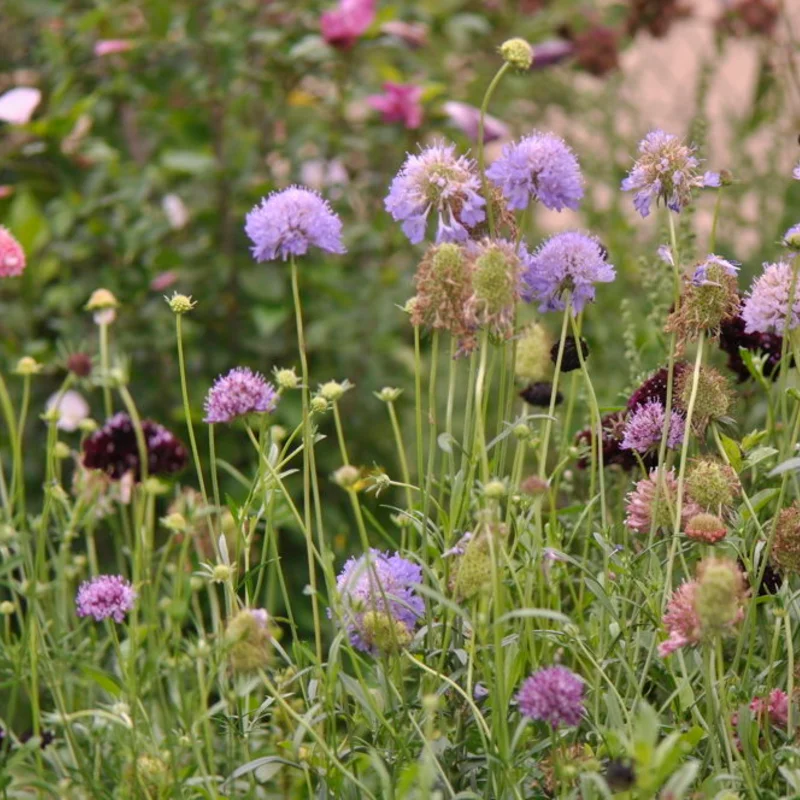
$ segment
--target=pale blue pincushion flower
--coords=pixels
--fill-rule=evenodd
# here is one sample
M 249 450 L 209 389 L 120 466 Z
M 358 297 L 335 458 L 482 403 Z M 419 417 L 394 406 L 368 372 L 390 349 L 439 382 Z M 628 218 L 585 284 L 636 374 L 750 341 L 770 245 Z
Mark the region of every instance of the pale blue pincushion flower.
M 437 142 L 421 150 L 419 154 L 409 154 L 400 170 L 393 180 L 384 202 L 386 209 L 396 221 L 400 222 L 403 231 L 413 245 L 424 240 L 429 215 L 433 211 L 438 218 L 436 242 L 464 242 L 470 237 L 470 229 L 485 220 L 485 200 L 480 194 L 480 182 L 473 161 L 464 156 L 456 156 L 454 145 Z
M 754 281 L 743 303 L 742 310 L 746 333 L 775 333 L 785 336 L 786 330 L 794 330 L 800 321 L 800 278 L 794 280 L 792 266 L 785 262 L 765 263 L 763 273 Z M 791 315 L 787 323 L 787 315 L 790 305 L 790 292 L 794 282 L 794 291 L 791 304 Z
M 665 422 L 665 406 L 658 400 L 651 400 L 637 406 L 626 422 L 623 432 L 623 439 L 620 447 L 624 450 L 633 450 L 643 455 L 659 446 L 661 441 Z M 671 449 L 675 449 L 682 443 L 685 432 L 685 419 L 677 412 L 672 410 L 667 438 L 667 446 Z
M 538 302 L 540 311 L 565 310 L 564 294 L 570 291 L 573 314 L 580 313 L 587 303 L 595 299 L 595 283 L 614 281 L 616 275 L 614 266 L 608 263 L 604 249 L 597 239 L 585 233 L 571 231 L 557 234 L 544 242 L 532 256 L 527 257 L 521 252 L 524 262 L 522 278 L 522 298 L 528 302 Z
M 301 186 L 291 186 L 281 191 L 272 193 L 252 209 L 246 217 L 245 231 L 253 244 L 251 249 L 255 260 L 261 262 L 305 255 L 312 246 L 331 253 L 341 254 L 346 252 L 342 239 L 342 222 L 327 201 L 314 191 Z
M 643 218 L 648 216 L 653 202 L 662 202 L 671 210 L 677 213 L 691 202 L 693 189 L 703 187 L 720 187 L 720 175 L 712 172 L 701 174 L 699 170 L 701 162 L 695 155 L 696 149 L 686 145 L 677 137 L 662 130 L 653 130 L 638 145 L 639 156 L 621 185 L 622 191 L 634 191 L 634 206 Z
M 550 209 L 560 211 L 566 208 L 577 210 L 584 193 L 582 176 L 576 155 L 564 140 L 554 134 L 537 132 L 505 146 L 500 157 L 486 170 L 486 175 L 502 192 L 510 209 L 524 210 L 532 200 L 537 200 Z
M 717 255 L 711 254 L 706 257 L 704 261 L 697 265 L 693 273 L 691 281 L 693 285 L 697 286 L 712 285 L 720 285 L 708 277 L 710 271 L 715 272 L 719 275 L 720 271 L 733 277 L 737 276 L 740 266 L 737 262 L 731 261 Z

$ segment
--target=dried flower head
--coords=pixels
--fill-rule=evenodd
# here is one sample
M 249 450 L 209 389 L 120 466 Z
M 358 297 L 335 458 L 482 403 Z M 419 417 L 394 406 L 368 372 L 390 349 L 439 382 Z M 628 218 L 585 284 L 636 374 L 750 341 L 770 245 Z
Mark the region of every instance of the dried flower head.
M 734 503 L 741 491 L 741 484 L 735 471 L 729 466 L 715 459 L 708 457 L 704 457 L 695 460 L 691 463 L 686 475 L 686 489 L 691 499 L 704 510 L 715 514 L 724 515 L 732 509 Z
M 742 310 L 746 333 L 774 333 L 785 335 L 787 327 L 787 315 L 790 305 L 790 293 L 792 294 L 791 313 L 788 324 L 788 331 L 797 327 L 800 320 L 800 276 L 795 275 L 792 266 L 785 262 L 765 264 L 763 273 L 755 280 L 745 298 Z
M 539 670 L 529 677 L 522 685 L 516 699 L 521 713 L 530 719 L 544 721 L 555 729 L 561 725 L 574 726 L 579 725 L 584 713 L 584 680 L 567 668 L 559 665 Z
M 429 214 L 432 210 L 438 215 L 437 243 L 466 241 L 470 235 L 469 230 L 485 219 L 485 201 L 480 194 L 480 181 L 476 172 L 474 162 L 464 156 L 455 156 L 455 145 L 438 142 L 425 148 L 417 155 L 409 155 L 393 181 L 385 201 L 386 209 L 396 221 L 401 222 L 403 231 L 412 243 L 420 243 L 424 238 Z
M 638 406 L 629 416 L 625 426 L 623 440 L 620 447 L 625 450 L 633 450 L 641 454 L 645 454 L 659 448 L 666 423 L 666 413 L 664 405 L 657 400 L 652 400 Z M 683 443 L 685 428 L 685 419 L 681 414 L 673 410 L 670 415 L 667 436 L 667 448 L 676 449 Z
M 693 189 L 706 186 L 719 187 L 720 181 L 719 174 L 707 172 L 703 175 L 699 174 L 700 160 L 694 155 L 695 149 L 684 144 L 678 137 L 660 130 L 653 130 L 639 144 L 639 156 L 629 174 L 623 181 L 621 187 L 623 191 L 635 191 L 634 206 L 643 218 L 648 216 L 653 202 L 662 202 L 671 210 L 678 213 L 691 203 Z
M 340 254 L 347 252 L 342 241 L 342 222 L 327 201 L 314 191 L 301 186 L 290 186 L 265 198 L 249 212 L 246 218 L 245 231 L 253 244 L 251 250 L 256 261 L 261 262 L 305 255 L 311 247 L 316 247 L 326 252 Z
M 553 365 L 549 355 L 552 345 L 552 339 L 546 328 L 536 321 L 530 324 L 523 329 L 517 340 L 515 368 L 516 376 L 522 380 L 535 383 L 547 380 L 553 375 Z
M 230 666 L 234 673 L 247 673 L 266 668 L 271 661 L 273 633 L 270 624 L 268 613 L 263 609 L 246 609 L 241 610 L 228 622 L 225 632 L 225 643 L 228 649 L 228 658 Z
M 654 523 L 656 530 L 672 529 L 675 523 L 676 507 L 678 492 L 678 483 L 673 470 L 657 467 L 651 471 L 648 477 L 637 482 L 635 488 L 626 498 L 626 526 L 639 533 L 648 533 Z M 688 498 L 684 498 L 681 510 L 681 527 L 684 528 L 689 519 L 700 512 L 700 508 Z
M 140 456 L 135 429 L 130 417 L 125 412 L 118 412 L 83 442 L 83 464 L 86 468 L 103 470 L 112 480 L 119 480 L 127 473 L 131 473 L 135 481 L 140 479 Z M 172 433 L 159 424 L 149 420 L 143 420 L 141 424 L 148 458 L 148 471 L 150 475 L 164 475 L 180 472 L 186 465 L 189 456 L 184 446 Z
M 24 251 L 22 247 L 18 241 L 7 228 L 0 226 L 0 278 L 15 277 L 21 275 L 25 269 L 26 265 L 26 259 Z
M 800 573 L 800 504 L 796 501 L 792 506 L 783 509 L 779 512 L 776 527 L 776 531 L 771 553 L 771 560 L 782 571 L 793 573 Z
M 517 301 L 519 293 L 521 264 L 520 252 L 524 258 L 528 254 L 506 241 L 485 239 L 479 243 L 471 245 L 468 250 L 471 266 L 472 294 L 468 302 L 468 313 L 475 327 L 486 329 L 494 336 L 501 338 L 507 338 L 512 334 Z
M 472 598 L 491 585 L 494 573 L 492 565 L 497 563 L 498 549 L 507 532 L 506 527 L 495 523 L 482 522 L 476 532 L 464 536 L 459 544 L 463 546 L 463 552 L 461 552 L 451 574 L 451 588 L 456 599 L 460 602 Z M 493 548 L 495 553 L 494 562 L 492 556 Z
M 278 396 L 272 384 L 267 381 L 263 375 L 244 367 L 236 367 L 223 376 L 218 377 L 208 392 L 205 402 L 205 423 L 230 423 L 237 418 L 251 414 L 272 413 L 277 406 Z
M 595 237 L 579 232 L 570 231 L 555 235 L 544 242 L 528 260 L 523 271 L 523 299 L 529 302 L 538 302 L 540 311 L 561 311 L 565 309 L 565 296 L 568 292 L 574 315 L 580 313 L 587 303 L 595 300 L 595 284 L 601 282 L 612 282 L 616 276 L 615 267 L 607 261 L 607 253 Z
M 763 375 L 768 378 L 776 379 L 779 373 L 778 367 L 781 360 L 783 344 L 783 336 L 773 333 L 754 332 L 750 333 L 746 332 L 746 323 L 740 312 L 735 316 L 722 322 L 720 329 L 719 340 L 720 349 L 728 355 L 727 365 L 737 376 L 739 382 L 744 382 L 752 377 L 742 358 L 740 348 L 766 357 L 762 369 Z
M 685 527 L 685 533 L 688 538 L 708 544 L 714 544 L 725 538 L 727 531 L 725 524 L 717 515 L 704 512 L 691 517 L 688 521 Z
M 731 559 L 711 557 L 703 560 L 697 567 L 697 587 L 694 598 L 695 606 L 704 635 L 714 635 L 724 633 L 742 619 L 744 614 L 743 605 L 746 595 L 746 587 L 743 575 L 737 563 Z
M 575 64 L 581 69 L 594 76 L 601 77 L 619 68 L 619 57 L 620 47 L 619 34 L 614 28 L 602 25 L 593 25 L 572 36 L 571 41 L 574 48 Z
M 728 379 L 712 367 L 704 365 L 699 369 L 697 388 L 692 418 L 692 426 L 699 433 L 703 433 L 710 422 L 727 416 L 733 401 L 733 397 Z M 693 370 L 682 370 L 676 381 L 676 389 L 675 402 L 677 407 L 688 414 L 688 410 L 692 395 L 693 381 Z
M 566 208 L 577 210 L 584 193 L 582 176 L 577 158 L 569 146 L 555 134 L 536 131 L 530 135 L 505 146 L 500 157 L 487 169 L 486 176 L 501 189 L 511 209 L 524 210 L 532 200 L 537 200 L 550 209 L 560 211 Z
M 367 652 L 390 652 L 410 642 L 419 619 L 424 611 L 424 602 L 416 593 L 416 586 L 422 582 L 422 572 L 419 566 L 399 556 L 372 549 L 368 554 L 348 560 L 337 579 L 337 587 L 343 611 L 343 622 L 352 646 Z
M 101 621 L 107 618 L 111 618 L 119 623 L 123 622 L 126 614 L 133 608 L 137 595 L 131 584 L 120 576 L 108 575 L 101 575 L 81 585 L 76 596 L 76 612 L 79 617 L 91 616 L 96 621 Z

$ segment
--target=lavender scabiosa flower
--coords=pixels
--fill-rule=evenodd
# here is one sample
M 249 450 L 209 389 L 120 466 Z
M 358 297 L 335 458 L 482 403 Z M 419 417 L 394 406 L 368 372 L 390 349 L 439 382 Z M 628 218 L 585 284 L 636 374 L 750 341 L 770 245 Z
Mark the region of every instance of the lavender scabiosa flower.
M 789 228 L 784 235 L 782 241 L 785 246 L 793 250 L 800 250 L 800 223 L 797 223 Z
M 419 566 L 395 554 L 372 549 L 369 554 L 347 561 L 337 579 L 337 587 L 343 610 L 343 620 L 351 644 L 356 648 L 370 653 L 389 652 L 406 645 L 411 641 L 418 620 L 424 612 L 424 601 L 415 593 L 415 587 L 422 583 L 422 572 Z
M 701 161 L 694 155 L 695 148 L 685 145 L 678 137 L 660 130 L 653 130 L 641 141 L 638 148 L 639 157 L 621 186 L 623 191 L 635 191 L 634 206 L 643 218 L 649 215 L 652 203 L 661 201 L 671 210 L 678 213 L 691 202 L 693 189 L 705 186 L 717 187 L 721 184 L 719 174 L 710 172 L 700 175 L 699 170 Z
M 140 456 L 134 425 L 127 413 L 119 412 L 109 420 L 83 442 L 83 466 L 89 469 L 100 469 L 114 480 L 119 480 L 128 473 L 132 474 L 134 479 L 139 481 L 141 474 Z M 149 475 L 165 475 L 181 471 L 186 466 L 188 454 L 183 444 L 169 431 L 161 425 L 150 420 L 143 420 L 141 425 L 147 451 Z
M 343 254 L 346 250 L 342 243 L 342 224 L 339 217 L 319 194 L 305 187 L 291 186 L 281 191 L 272 193 L 252 209 L 246 217 L 245 231 L 253 244 L 251 250 L 256 261 L 262 262 L 304 255 L 313 246 L 330 253 Z
M 526 208 L 532 200 L 537 200 L 551 210 L 562 211 L 565 207 L 576 211 L 583 196 L 583 181 L 577 157 L 564 140 L 554 134 L 537 132 L 505 146 L 501 156 L 486 170 L 486 176 L 501 189 L 511 209 L 521 210 Z
M 401 222 L 402 229 L 413 245 L 424 239 L 429 214 L 433 209 L 438 215 L 437 243 L 467 241 L 470 229 L 485 219 L 485 200 L 479 195 L 480 183 L 473 161 L 464 156 L 456 156 L 454 145 L 437 142 L 425 148 L 417 155 L 409 155 L 391 184 L 385 203 L 385 208 L 395 220 Z
M 517 702 L 521 713 L 531 719 L 543 721 L 556 728 L 562 725 L 575 726 L 579 725 L 584 712 L 584 680 L 564 666 L 554 666 L 539 670 L 533 674 L 523 683 L 517 696 Z
M 273 386 L 259 373 L 244 367 L 236 367 L 223 376 L 218 377 L 208 393 L 205 402 L 205 423 L 225 423 L 233 421 L 235 418 L 255 413 L 271 413 L 277 406 L 278 396 Z
M 620 447 L 626 450 L 633 450 L 641 454 L 645 454 L 660 445 L 665 422 L 666 412 L 664 405 L 659 400 L 651 400 L 639 406 L 632 412 L 627 421 L 624 429 L 623 440 Z M 682 415 L 673 410 L 670 415 L 669 428 L 667 435 L 667 446 L 671 449 L 677 449 L 683 441 L 685 430 L 685 421 Z
M 800 181 L 800 162 L 798 162 L 798 163 L 794 168 L 792 174 L 793 179 Z
M 119 623 L 123 622 L 126 614 L 133 608 L 137 595 L 131 584 L 120 576 L 110 575 L 102 575 L 80 585 L 76 598 L 76 612 L 79 617 L 91 616 L 98 622 L 110 617 Z
M 532 256 L 524 261 L 522 297 L 528 302 L 538 302 L 540 311 L 565 310 L 564 293 L 570 292 L 573 314 L 581 313 L 587 303 L 595 300 L 595 283 L 613 281 L 616 275 L 614 266 L 607 262 L 602 246 L 595 237 L 583 233 L 571 231 L 555 235 L 544 242 Z
M 800 278 L 793 280 L 793 268 L 786 262 L 764 264 L 764 272 L 755 280 L 743 303 L 742 314 L 745 324 L 745 333 L 777 333 L 783 336 L 787 330 L 787 311 L 790 304 L 790 292 L 794 283 L 794 295 L 791 302 L 791 317 L 788 324 L 788 330 L 794 329 L 800 320 Z

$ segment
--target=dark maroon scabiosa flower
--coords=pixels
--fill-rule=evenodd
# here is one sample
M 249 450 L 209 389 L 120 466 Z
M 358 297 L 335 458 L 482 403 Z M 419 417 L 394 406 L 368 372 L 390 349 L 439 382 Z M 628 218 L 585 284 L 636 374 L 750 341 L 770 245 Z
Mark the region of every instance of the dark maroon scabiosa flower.
M 520 391 L 519 395 L 524 401 L 530 405 L 540 407 L 549 407 L 553 385 L 549 382 L 536 382 L 528 385 L 527 387 Z M 563 400 L 563 395 L 557 391 L 554 404 L 559 405 Z
M 597 77 L 603 76 L 619 68 L 619 34 L 612 28 L 601 25 L 594 25 L 572 37 L 572 43 L 574 47 L 576 65 L 583 70 Z
M 632 394 L 627 404 L 627 409 L 632 412 L 639 406 L 654 400 L 660 402 L 662 406 L 666 406 L 668 382 L 668 369 L 664 367 L 659 369 L 643 382 Z M 684 362 L 678 362 L 674 365 L 673 376 L 673 386 L 677 386 L 677 378 L 690 366 Z M 673 387 L 673 403 L 676 396 L 676 391 Z
M 660 38 L 666 36 L 674 22 L 691 14 L 691 7 L 686 0 L 629 0 L 629 9 L 626 27 L 629 34 L 633 35 L 642 30 L 647 30 L 653 37 Z
M 565 339 L 560 370 L 563 374 L 580 368 L 580 359 L 578 351 L 578 343 L 575 337 L 571 336 Z M 585 339 L 580 338 L 580 345 L 581 351 L 584 361 L 589 357 L 589 348 Z M 557 341 L 552 347 L 550 353 L 553 364 L 557 364 L 559 349 L 559 344 Z
M 605 779 L 608 786 L 612 791 L 617 792 L 629 791 L 636 783 L 636 777 L 634 769 L 631 763 L 627 760 L 616 758 L 607 761 L 605 767 Z
M 91 358 L 88 354 L 81 352 L 75 352 L 68 356 L 66 363 L 67 370 L 78 377 L 87 377 L 91 374 L 92 368 L 92 362 Z
M 141 475 L 140 460 L 135 428 L 128 414 L 121 412 L 112 417 L 100 428 L 83 442 L 83 464 L 86 468 L 101 470 L 114 480 L 118 480 L 131 471 L 138 481 Z M 179 472 L 186 466 L 188 455 L 185 447 L 173 434 L 161 425 L 150 420 L 142 420 L 142 426 L 148 457 L 148 470 L 150 475 L 166 475 Z
M 784 581 L 783 575 L 768 562 L 765 567 L 762 579 L 758 586 L 757 595 L 762 596 L 774 595 L 779 591 Z M 753 581 L 750 574 L 746 570 L 746 565 L 740 557 L 737 562 L 744 576 L 744 580 L 752 592 L 753 586 Z M 761 569 L 760 567 L 753 572 L 758 573 Z
M 740 353 L 740 348 L 759 354 L 767 355 L 763 368 L 763 373 L 765 377 L 776 379 L 778 375 L 778 367 L 780 363 L 783 341 L 783 337 L 777 333 L 746 332 L 746 322 L 740 314 L 722 322 L 720 328 L 719 343 L 720 349 L 728 355 L 727 367 L 736 374 L 740 383 L 746 381 L 752 377 L 744 362 Z
M 743 36 L 748 34 L 770 36 L 774 33 L 778 21 L 780 17 L 780 7 L 777 0 L 734 0 L 733 4 L 729 4 L 716 24 L 719 30 L 734 36 Z

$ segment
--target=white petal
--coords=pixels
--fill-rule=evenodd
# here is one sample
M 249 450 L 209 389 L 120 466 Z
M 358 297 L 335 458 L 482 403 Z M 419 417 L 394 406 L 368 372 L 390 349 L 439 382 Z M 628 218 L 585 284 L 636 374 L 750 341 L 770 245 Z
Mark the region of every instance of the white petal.
M 0 96 L 0 120 L 13 124 L 27 124 L 41 100 L 41 93 L 38 89 L 27 87 L 16 87 Z

